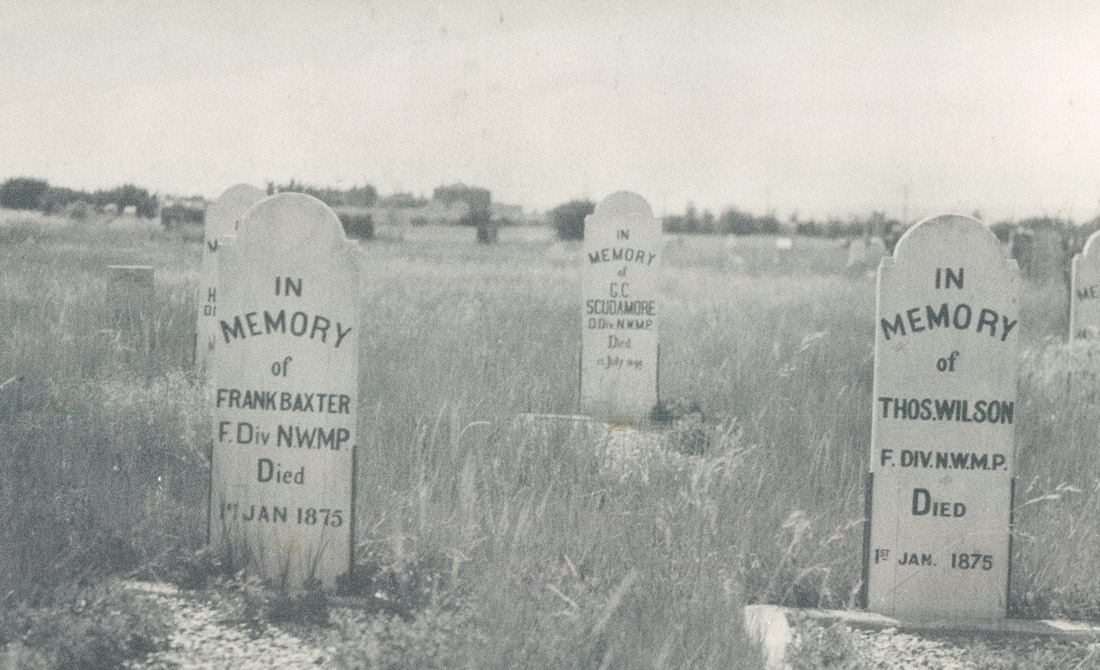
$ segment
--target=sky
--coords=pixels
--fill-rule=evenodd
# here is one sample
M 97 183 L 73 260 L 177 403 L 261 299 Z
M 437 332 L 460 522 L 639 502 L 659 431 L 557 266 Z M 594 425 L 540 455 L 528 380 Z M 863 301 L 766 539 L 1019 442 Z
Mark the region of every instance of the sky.
M 435 186 L 459 182 L 490 188 L 494 200 L 541 211 L 575 198 L 600 199 L 621 189 L 645 196 L 658 214 L 680 213 L 688 203 L 718 213 L 727 207 L 800 219 L 863 216 L 875 210 L 911 220 L 939 213 L 978 213 L 988 221 L 1047 215 L 1086 221 L 1100 214 L 1100 4 L 1092 0 L 1021 2 L 887 0 L 715 2 L 709 0 L 548 2 L 307 0 L 270 2 L 177 0 L 0 0 L 0 178 L 32 175 L 59 186 L 92 189 L 133 183 L 159 193 L 217 195 L 233 184 L 297 181 L 340 188 L 371 182 L 382 194 L 405 191 L 429 196 Z

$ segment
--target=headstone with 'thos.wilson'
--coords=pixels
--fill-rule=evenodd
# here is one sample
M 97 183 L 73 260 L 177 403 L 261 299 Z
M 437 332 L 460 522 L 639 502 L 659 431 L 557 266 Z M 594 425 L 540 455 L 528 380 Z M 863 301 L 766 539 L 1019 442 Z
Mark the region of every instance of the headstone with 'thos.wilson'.
M 891 616 L 991 619 L 1005 617 L 1010 555 L 1010 534 L 1016 410 L 1016 359 L 1019 337 L 1018 272 L 1015 261 L 1003 259 L 996 237 L 979 221 L 963 216 L 940 216 L 917 223 L 899 240 L 893 257 L 885 257 L 879 267 L 872 425 L 870 534 L 865 550 L 868 609 Z
M 1096 231 L 1088 238 L 1081 253 L 1075 256 L 1072 262 L 1072 276 L 1070 322 L 1070 341 L 1079 340 L 1100 340 L 1100 231 Z

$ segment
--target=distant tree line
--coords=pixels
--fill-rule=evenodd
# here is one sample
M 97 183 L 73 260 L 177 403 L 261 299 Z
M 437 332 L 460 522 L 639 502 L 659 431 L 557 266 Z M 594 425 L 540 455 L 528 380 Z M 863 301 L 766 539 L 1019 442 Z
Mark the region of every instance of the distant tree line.
M 330 207 L 371 207 L 378 199 L 378 194 L 376 188 L 370 184 L 343 189 L 310 186 L 292 179 L 286 184 L 267 183 L 267 193 L 270 195 L 275 193 L 288 192 L 303 193 L 314 197 L 320 200 Z
M 88 191 L 52 186 L 47 181 L 28 177 L 13 177 L 0 184 L 0 207 L 21 210 L 35 210 L 54 215 L 78 213 L 93 210 L 102 212 L 109 205 L 115 205 L 121 211 L 130 206 L 134 207 L 137 215 L 150 219 L 157 215 L 158 203 L 155 195 L 132 184 L 127 184 L 107 190 Z
M 894 241 L 905 229 L 899 221 L 887 218 L 882 212 L 875 212 L 865 219 L 853 218 L 848 221 L 833 218 L 826 221 L 802 220 L 795 213 L 785 225 L 772 214 L 760 216 L 734 208 L 725 209 L 717 218 L 710 210 L 699 211 L 690 203 L 683 214 L 665 216 L 662 221 L 664 233 L 712 235 L 765 235 L 794 234 L 837 239 L 871 235 Z M 573 200 L 553 208 L 548 214 L 550 223 L 554 228 L 559 239 L 584 239 L 584 218 L 594 211 L 595 204 L 587 200 Z
M 716 217 L 708 208 L 700 212 L 690 203 L 683 214 L 668 215 L 663 218 L 663 232 L 676 234 L 763 235 L 794 234 L 811 237 L 821 237 L 835 239 L 871 235 L 887 238 L 897 231 L 905 230 L 903 224 L 897 220 L 887 218 L 884 213 L 876 211 L 866 218 L 853 217 L 846 221 L 835 217 L 823 221 L 800 219 L 796 213 L 784 224 L 773 214 L 757 215 L 732 207 L 725 209 Z

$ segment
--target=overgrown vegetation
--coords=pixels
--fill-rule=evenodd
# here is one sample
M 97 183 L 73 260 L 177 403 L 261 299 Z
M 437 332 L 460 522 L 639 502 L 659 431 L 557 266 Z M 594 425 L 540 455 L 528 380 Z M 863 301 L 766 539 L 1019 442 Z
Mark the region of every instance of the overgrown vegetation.
M 367 627 L 339 647 L 348 665 L 520 667 L 758 667 L 758 657 L 741 632 L 741 606 L 753 602 L 849 607 L 859 590 L 863 476 L 869 445 L 874 293 L 871 279 L 843 274 L 845 250 L 827 241 L 803 240 L 781 255 L 769 239 L 748 238 L 732 252 L 694 237 L 665 248 L 661 391 L 668 429 L 626 432 L 518 417 L 522 413 L 576 413 L 580 260 L 555 256 L 561 245 L 502 229 L 499 245 L 477 245 L 464 228 L 438 229 L 422 241 L 363 245 L 358 572 L 348 591 L 377 599 Z M 80 224 L 40 216 L 0 222 L 0 384 L 0 455 L 0 593 L 6 605 L 37 602 L 68 580 L 123 573 L 202 584 L 205 572 L 234 575 L 236 568 L 200 551 L 205 535 L 209 426 L 202 385 L 191 373 L 199 242 L 155 227 L 114 230 L 95 218 Z M 1025 284 L 1021 305 L 1022 352 L 1017 433 L 1019 484 L 1010 607 L 1015 615 L 1097 617 L 1100 577 L 1091 567 L 1100 527 L 1100 454 L 1089 441 L 1100 429 L 1095 403 L 1100 387 L 1100 355 L 1063 345 L 1066 289 L 1055 279 Z M 158 306 L 132 333 L 106 332 L 102 320 L 107 264 L 148 264 L 156 266 Z M 309 610 L 289 592 L 274 616 Z
M 141 658 L 157 649 L 170 630 L 165 615 L 155 607 L 119 587 L 99 586 L 73 587 L 66 585 L 52 591 L 48 596 L 32 603 L 20 601 L 11 602 L 0 608 L 0 649 L 6 648 L 6 667 L 21 670 L 106 670 L 122 667 L 124 661 Z

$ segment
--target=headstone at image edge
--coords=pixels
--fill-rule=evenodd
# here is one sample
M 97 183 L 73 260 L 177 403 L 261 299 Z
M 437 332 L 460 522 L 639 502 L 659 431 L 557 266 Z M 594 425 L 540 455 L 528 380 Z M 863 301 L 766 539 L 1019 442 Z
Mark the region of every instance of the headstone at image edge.
M 890 616 L 990 619 L 1005 617 L 1009 573 L 1017 355 L 1019 336 L 1019 276 L 1015 261 L 1003 259 L 996 237 L 979 221 L 963 216 L 939 216 L 918 223 L 899 240 L 893 257 L 885 257 L 879 266 L 875 350 L 871 462 L 872 483 L 870 535 L 866 550 L 868 610 Z
M 1072 261 L 1072 276 L 1070 322 L 1070 341 L 1079 340 L 1100 340 L 1100 240 L 1100 231 L 1096 231 L 1088 238 L 1081 253 L 1076 255 Z
M 206 370 L 210 353 L 215 346 L 218 334 L 217 313 L 217 253 L 221 238 L 228 235 L 235 235 L 241 220 L 252 206 L 267 196 L 266 192 L 250 185 L 241 184 L 230 187 L 206 209 L 204 228 L 204 239 L 198 293 L 198 315 L 195 354 L 195 365 L 200 370 Z
M 109 327 L 118 330 L 135 330 L 150 319 L 155 305 L 155 272 L 152 266 L 113 265 L 108 266 L 107 307 L 110 317 Z
M 267 578 L 296 587 L 314 578 L 328 587 L 349 569 L 353 527 L 359 340 L 357 243 L 346 238 L 338 217 L 322 202 L 305 194 L 283 193 L 265 199 L 250 210 L 235 237 L 223 237 L 218 252 L 218 340 L 212 354 L 212 462 L 209 530 L 212 547 L 221 548 L 228 542 L 235 556 L 244 557 Z
M 630 192 L 618 192 L 604 199 L 586 219 L 584 231 L 581 379 L 581 413 L 616 423 L 628 424 L 646 416 L 657 402 L 659 323 L 658 271 L 660 267 L 662 242 L 660 224 L 643 198 Z

